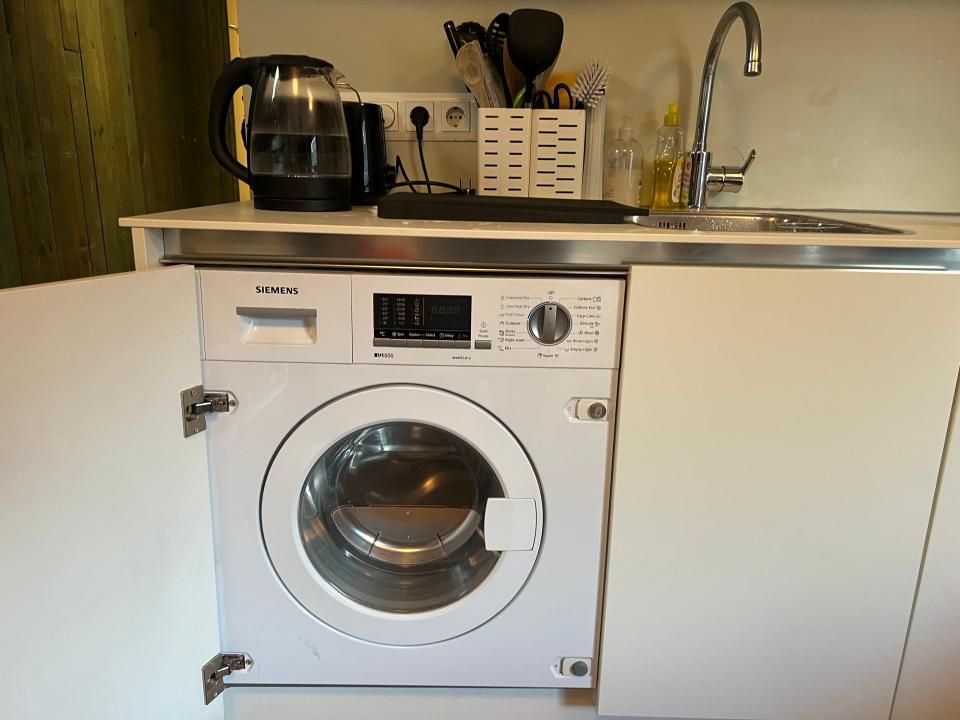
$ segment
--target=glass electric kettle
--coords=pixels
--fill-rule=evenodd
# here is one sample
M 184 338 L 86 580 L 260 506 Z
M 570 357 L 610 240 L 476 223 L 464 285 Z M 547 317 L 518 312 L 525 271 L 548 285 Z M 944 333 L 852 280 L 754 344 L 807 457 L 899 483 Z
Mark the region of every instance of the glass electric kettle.
M 209 116 L 210 145 L 216 160 L 229 172 L 250 185 L 256 208 L 278 210 L 315 211 L 349 210 L 351 206 L 351 160 L 348 133 L 343 107 L 336 84 L 342 76 L 328 62 L 307 56 L 272 55 L 264 57 L 237 58 L 226 65 L 214 87 Z M 246 84 L 252 88 L 244 138 L 248 151 L 248 167 L 244 167 L 228 149 L 225 124 L 234 93 Z

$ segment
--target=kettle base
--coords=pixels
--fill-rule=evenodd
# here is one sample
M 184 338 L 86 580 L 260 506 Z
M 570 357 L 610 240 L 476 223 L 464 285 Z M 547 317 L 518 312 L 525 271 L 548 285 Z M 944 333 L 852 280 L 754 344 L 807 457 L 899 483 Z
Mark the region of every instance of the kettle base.
M 249 179 L 255 208 L 268 210 L 318 212 L 346 211 L 351 209 L 351 179 L 349 175 L 336 177 L 311 177 L 254 175 Z
M 307 212 L 318 212 L 349 211 L 352 206 L 349 199 L 321 199 L 299 198 L 275 198 L 254 196 L 254 207 L 258 209 L 282 211 Z

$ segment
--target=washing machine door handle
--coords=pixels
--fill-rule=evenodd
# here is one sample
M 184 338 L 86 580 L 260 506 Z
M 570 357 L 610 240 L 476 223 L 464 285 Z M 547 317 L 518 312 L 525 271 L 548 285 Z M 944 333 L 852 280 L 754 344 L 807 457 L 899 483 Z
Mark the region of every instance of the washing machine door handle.
M 535 499 L 526 498 L 491 498 L 487 500 L 484 518 L 484 534 L 485 546 L 488 551 L 532 551 L 535 545 L 537 530 L 537 511 Z

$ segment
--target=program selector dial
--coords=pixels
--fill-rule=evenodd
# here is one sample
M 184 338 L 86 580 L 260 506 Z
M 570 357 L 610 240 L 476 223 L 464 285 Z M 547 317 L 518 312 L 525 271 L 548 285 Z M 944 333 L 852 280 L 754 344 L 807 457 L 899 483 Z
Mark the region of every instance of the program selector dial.
M 531 337 L 537 342 L 543 345 L 555 345 L 564 340 L 571 330 L 572 322 L 571 316 L 568 310 L 557 302 L 544 302 L 533 308 L 528 317 L 528 330 Z

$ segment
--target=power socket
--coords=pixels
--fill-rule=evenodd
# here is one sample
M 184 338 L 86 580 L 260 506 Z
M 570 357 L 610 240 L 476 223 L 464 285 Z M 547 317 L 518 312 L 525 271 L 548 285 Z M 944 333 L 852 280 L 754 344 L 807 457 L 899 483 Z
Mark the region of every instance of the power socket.
M 401 128 L 406 131 L 416 133 L 416 128 L 413 123 L 411 117 L 411 113 L 416 107 L 421 106 L 425 108 L 429 113 L 429 117 L 427 122 L 423 129 L 424 134 L 435 132 L 436 128 L 436 106 L 434 102 L 429 100 L 409 100 L 404 102 L 401 123 Z
M 383 116 L 384 128 L 386 132 L 392 131 L 397 131 L 399 127 L 398 106 L 397 102 L 387 103 L 380 103 Z
M 442 101 L 439 103 L 438 120 L 443 132 L 448 132 L 469 133 L 471 129 L 470 112 L 470 105 L 457 101 Z
M 412 93 L 359 91 L 363 101 L 381 105 L 384 113 L 385 137 L 388 142 L 405 141 L 416 142 L 416 131 L 410 119 L 410 110 L 419 105 L 425 107 L 431 115 L 422 135 L 425 142 L 476 142 L 478 113 L 476 104 L 471 93 Z M 351 92 L 344 92 L 342 96 L 345 101 L 356 101 L 356 96 Z

